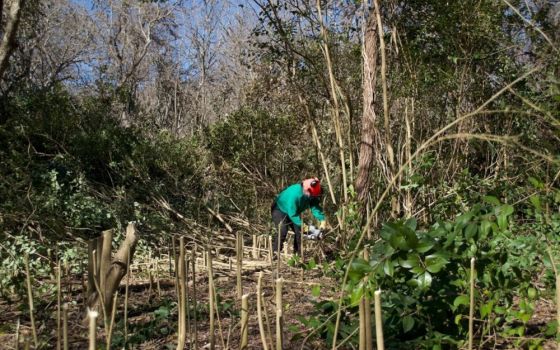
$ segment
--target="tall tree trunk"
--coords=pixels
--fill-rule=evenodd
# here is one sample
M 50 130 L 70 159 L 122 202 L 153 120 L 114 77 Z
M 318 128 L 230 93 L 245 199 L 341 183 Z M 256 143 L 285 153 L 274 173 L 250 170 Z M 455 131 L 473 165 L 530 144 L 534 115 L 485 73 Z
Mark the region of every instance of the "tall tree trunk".
M 9 7 L 9 11 L 7 13 L 7 21 L 3 31 L 4 33 L 0 46 L 0 80 L 8 66 L 8 61 L 16 45 L 16 35 L 21 17 L 21 10 L 26 0 L 13 0 L 6 3 Z M 2 13 L 1 6 L 3 6 L 2 2 L 0 2 L 0 16 Z
M 361 125 L 361 139 L 358 160 L 358 172 L 356 180 L 356 187 L 358 200 L 361 204 L 362 213 L 365 213 L 371 180 L 371 172 L 374 161 L 374 144 L 377 132 L 375 124 L 376 116 L 374 109 L 374 103 L 376 79 L 377 57 L 377 31 L 376 18 L 372 10 L 370 12 L 367 19 L 364 31 L 363 44 L 363 109 Z

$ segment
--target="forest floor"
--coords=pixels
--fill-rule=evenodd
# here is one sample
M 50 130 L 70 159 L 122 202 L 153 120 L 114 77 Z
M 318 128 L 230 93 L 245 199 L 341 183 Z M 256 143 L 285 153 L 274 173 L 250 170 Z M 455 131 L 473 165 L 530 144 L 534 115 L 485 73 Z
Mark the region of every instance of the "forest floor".
M 135 264 L 130 282 L 128 304 L 128 341 L 130 349 L 175 349 L 177 338 L 177 315 L 175 281 L 169 271 L 160 271 L 158 278 L 149 279 L 146 264 Z M 284 280 L 283 295 L 285 349 L 326 349 L 325 342 L 314 337 L 304 342 L 309 332 L 300 321 L 299 317 L 308 317 L 316 310 L 314 304 L 318 299 L 312 296 L 311 287 L 321 285 L 320 299 L 333 298 L 336 288 L 334 281 L 324 276 L 319 269 L 306 270 L 290 267 L 283 260 L 279 273 Z M 235 265 L 230 269 L 227 263 L 223 262 L 215 270 L 215 280 L 218 297 L 218 317 L 215 332 L 216 349 L 238 349 L 240 340 L 239 318 L 240 302 L 236 290 L 236 276 Z M 275 333 L 275 298 L 273 278 L 276 274 L 276 261 L 273 266 L 267 260 L 247 261 L 243 273 L 243 293 L 250 293 L 249 310 L 248 349 L 263 349 L 256 312 L 256 295 L 258 272 L 263 271 L 263 292 L 272 338 Z M 86 349 L 88 345 L 88 328 L 85 322 L 82 287 L 84 282 L 82 276 L 74 275 L 63 279 L 62 286 L 64 301 L 69 303 L 69 349 Z M 0 301 L 0 349 L 15 349 L 17 326 L 19 320 L 20 348 L 24 348 L 22 338 L 32 339 L 30 324 L 25 299 L 15 302 Z M 189 275 L 189 297 L 196 291 L 198 316 L 196 338 L 199 349 L 209 348 L 208 295 L 208 280 L 207 273 L 200 260 L 195 282 Z M 56 349 L 56 294 L 35 297 L 35 323 L 44 349 Z M 536 303 L 535 313 L 527 325 L 528 329 L 539 330 L 556 317 L 556 306 L 551 300 L 541 299 Z M 113 335 L 113 349 L 122 349 L 124 344 L 123 297 L 125 292 L 124 279 L 119 292 L 119 299 Z M 486 343 L 483 349 L 517 349 L 506 339 L 495 339 Z M 105 334 L 103 322 L 99 320 L 97 334 L 98 348 L 104 348 Z M 556 343 L 550 339 L 542 344 L 544 350 L 557 349 Z M 186 348 L 194 349 L 193 336 L 188 335 Z M 36 283 L 54 283 L 54 281 L 36 281 Z M 191 328 L 195 328 L 191 317 Z
M 151 284 L 145 264 L 134 264 L 129 287 L 128 308 L 128 337 L 129 349 L 176 349 L 177 339 L 177 315 L 175 281 L 169 271 L 161 272 L 159 278 L 152 277 Z M 284 340 L 286 349 L 300 349 L 308 332 L 299 320 L 299 316 L 309 316 L 315 308 L 311 288 L 315 285 L 321 285 L 321 299 L 328 296 L 323 292 L 335 289 L 332 281 L 322 275 L 318 269 L 305 271 L 288 266 L 283 258 L 279 274 L 283 279 Z M 241 303 L 237 296 L 235 263 L 230 271 L 227 262 L 214 264 L 215 285 L 218 297 L 218 311 L 215 330 L 216 349 L 239 349 L 240 333 L 239 326 Z M 248 349 L 263 349 L 258 323 L 255 298 L 259 271 L 263 271 L 263 292 L 270 330 L 275 344 L 275 287 L 273 282 L 277 266 L 275 261 L 273 266 L 267 260 L 244 261 L 243 280 L 243 293 L 250 293 L 249 308 Z M 75 275 L 64 278 L 62 284 L 64 302 L 69 303 L 68 316 L 68 336 L 70 349 L 86 349 L 88 345 L 88 330 L 84 305 L 83 278 Z M 24 348 L 24 337 L 32 343 L 32 336 L 26 298 L 15 302 L 0 301 L 0 349 L 16 349 L 16 335 L 19 321 L 19 348 Z M 190 274 L 188 281 L 188 291 L 191 301 L 191 317 L 193 313 L 192 296 L 196 291 L 198 316 L 196 337 L 199 348 L 208 348 L 210 339 L 208 309 L 208 276 L 205 267 L 197 264 L 196 280 L 194 284 Z M 35 296 L 35 323 L 40 337 L 41 349 L 56 349 L 57 310 L 56 294 Z M 121 349 L 124 343 L 123 300 L 126 277 L 121 284 L 113 334 L 112 348 Z M 104 348 L 105 334 L 102 318 L 99 317 L 97 335 L 98 348 Z M 325 347 L 324 343 L 309 339 L 303 349 L 320 349 Z M 187 335 L 187 349 L 194 349 L 193 335 Z M 53 279 L 34 283 L 55 283 Z M 195 325 L 191 318 L 191 327 Z

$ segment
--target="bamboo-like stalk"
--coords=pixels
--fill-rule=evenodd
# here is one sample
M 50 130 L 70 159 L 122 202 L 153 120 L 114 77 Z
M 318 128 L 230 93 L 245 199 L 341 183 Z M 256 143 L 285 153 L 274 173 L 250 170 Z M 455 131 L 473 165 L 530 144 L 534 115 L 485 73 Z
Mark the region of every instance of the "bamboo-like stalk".
M 98 316 L 98 312 L 93 310 L 88 310 L 89 324 L 89 345 L 88 349 L 91 350 L 96 350 L 96 320 Z
M 365 296 L 365 318 L 366 340 L 366 350 L 373 350 L 372 328 L 372 323 L 371 302 L 369 296 Z
M 173 276 L 175 280 L 175 291 L 177 296 L 179 296 L 179 287 L 178 282 L 179 284 L 177 272 L 178 264 L 178 260 L 176 248 L 176 244 L 175 235 L 174 237 L 173 235 L 172 240 L 173 257 L 174 267 Z
M 337 141 L 339 148 L 339 153 L 341 170 L 343 182 L 342 181 L 344 198 L 345 204 L 348 200 L 348 192 L 345 155 L 344 148 L 344 144 L 342 136 L 342 128 L 340 120 L 339 94 L 338 93 L 339 87 L 336 81 L 333 70 L 333 66 L 330 55 L 330 51 L 327 40 L 328 38 L 327 31 L 323 22 L 323 17 L 320 0 L 316 0 L 316 4 L 321 33 L 323 41 L 321 46 L 326 62 L 326 64 L 329 77 L 331 98 L 333 103 L 333 121 Z
M 215 350 L 215 328 L 214 313 L 215 309 L 214 300 L 214 284 L 213 275 L 212 260 L 212 256 L 210 251 L 207 252 L 208 270 L 209 297 L 209 334 L 210 350 Z
M 257 259 L 258 258 L 257 241 L 257 236 L 258 235 L 254 234 L 252 236 L 252 255 L 253 259 Z
M 269 236 L 268 238 L 268 242 L 269 260 L 270 265 L 271 263 L 271 268 L 273 268 L 273 251 L 272 240 L 272 236 Z
M 112 244 L 113 230 L 107 230 L 102 232 L 103 242 L 102 244 L 101 259 L 99 262 L 99 286 L 102 293 L 100 296 L 103 301 L 105 300 L 105 296 L 107 292 L 106 289 L 107 272 L 108 272 L 111 262 L 111 254 Z M 107 302 L 102 302 L 102 307 L 104 310 L 103 315 L 105 327 L 106 332 L 108 330 L 110 321 L 109 319 L 111 310 L 109 310 L 109 306 Z M 108 294 L 107 297 L 111 297 Z
M 32 291 L 31 278 L 29 266 L 29 256 L 26 252 L 25 257 L 26 280 L 27 285 L 28 297 L 28 302 L 30 315 L 30 319 L 33 339 L 35 348 L 38 348 L 38 340 L 36 326 L 35 328 L 34 309 L 33 296 Z
M 130 260 L 131 256 L 130 252 L 130 248 L 129 247 L 129 252 L 127 255 L 127 270 L 126 274 L 127 274 L 125 285 L 124 311 L 124 346 L 125 350 L 127 348 L 128 334 L 128 302 L 130 279 L 130 271 L 131 273 Z
M 283 279 L 279 277 L 276 281 L 276 350 L 283 350 L 283 310 L 282 293 Z
M 172 254 L 172 249 L 170 244 L 168 244 L 168 267 L 169 277 L 173 277 L 173 267 L 172 256 L 175 256 L 173 255 Z M 173 235 L 172 237 L 172 241 L 174 239 Z
M 99 276 L 95 274 L 94 279 L 94 284 L 97 292 L 100 297 L 99 299 L 102 306 L 100 309 L 101 309 L 103 316 L 104 320 L 106 319 L 104 303 L 105 299 L 103 293 L 100 288 L 99 283 Z M 97 250 L 94 250 L 93 263 L 93 270 L 98 272 L 99 271 L 98 267 L 97 258 L 100 254 L 97 254 Z M 105 327 L 109 326 L 105 322 Z M 99 243 L 99 238 L 98 241 Z
M 18 317 L 16 325 L 16 330 L 15 341 L 14 348 L 15 350 L 19 350 L 19 346 L 20 324 L 20 320 Z
M 470 261 L 470 297 L 469 314 L 468 329 L 469 327 L 468 344 L 468 350 L 472 350 L 473 344 L 473 331 L 474 309 L 474 295 L 475 277 L 474 279 L 475 273 L 475 258 L 473 257 Z
M 248 300 L 249 294 L 245 294 L 242 296 L 241 305 L 241 333 L 240 350 L 246 350 L 248 345 Z
M 156 259 L 155 257 L 155 276 L 158 298 L 161 298 L 161 288 L 159 274 L 159 255 Z
M 94 259 L 97 263 L 96 267 L 95 272 L 96 279 L 98 284 L 100 283 L 100 261 L 102 260 L 103 240 L 103 235 L 101 235 L 97 237 L 96 242 L 96 246 Z
M 376 334 L 377 350 L 384 350 L 384 341 L 383 328 L 382 319 L 381 296 L 381 291 L 377 290 L 374 294 L 375 312 Z
M 243 254 L 243 237 L 241 233 L 237 231 L 236 236 L 236 254 L 237 258 L 236 275 L 237 279 L 236 288 L 238 298 L 241 299 L 243 294 L 242 281 L 242 276 Z
M 151 269 L 153 265 L 154 264 L 150 263 L 148 265 L 148 278 L 149 282 L 148 297 L 148 298 L 151 303 L 152 298 L 152 294 L 154 294 L 153 290 L 153 286 L 154 282 L 153 275 Z
M 114 322 L 116 311 L 118 292 L 115 292 L 114 294 L 111 313 L 109 322 L 109 326 L 107 330 L 106 331 L 106 349 L 110 349 L 111 348 L 112 334 Z
M 557 338 L 559 334 L 560 336 L 560 278 L 557 274 L 556 277 L 556 300 L 557 316 L 556 314 L 557 322 Z M 557 344 L 557 349 L 560 350 L 560 341 L 558 341 Z M 551 262 L 554 264 L 554 261 Z
M 373 348 L 372 330 L 371 303 L 370 297 L 366 290 L 364 293 L 364 310 L 365 320 L 364 318 L 365 324 L 365 340 L 366 350 L 372 350 Z M 369 245 L 365 245 L 363 252 L 363 256 L 364 260 L 369 263 Z M 365 281 L 367 281 L 367 277 L 365 277 Z
M 57 314 L 56 312 L 57 320 L 57 350 L 61 350 L 62 345 L 61 332 L 61 298 L 62 300 L 61 291 L 61 276 L 62 272 L 61 270 L 60 261 L 58 266 L 56 270 L 57 294 Z
M 193 293 L 192 297 L 193 301 L 193 335 L 191 338 L 193 342 L 195 350 L 198 350 L 197 324 L 197 308 L 196 283 L 196 244 L 192 252 L 191 257 L 192 271 Z
M 394 153 L 391 141 L 391 135 L 392 135 L 389 122 L 390 118 L 390 112 L 388 104 L 387 82 L 386 65 L 386 53 L 382 20 L 380 15 L 381 11 L 378 0 L 373 0 L 378 29 L 378 33 L 380 44 L 379 48 L 381 59 L 381 73 L 383 100 L 384 121 L 385 137 L 386 150 L 388 155 L 391 172 L 391 176 L 394 169 Z
M 188 249 L 185 249 L 185 269 L 184 273 L 185 287 L 185 302 L 186 324 L 186 334 L 190 335 L 191 331 L 190 307 L 189 302 L 189 290 L 188 286 L 189 268 L 189 258 Z
M 412 149 L 412 137 L 411 124 L 409 116 L 408 107 L 408 98 L 405 101 L 405 119 L 406 133 L 405 152 L 406 160 L 410 159 L 412 154 L 411 147 Z M 411 188 L 407 187 L 405 194 L 405 205 L 404 205 L 406 212 L 407 217 L 411 217 L 413 212 L 413 207 L 412 202 L 413 204 Z M 410 177 L 412 173 L 412 169 L 408 169 L 407 174 L 407 178 L 411 178 Z M 412 114 L 414 110 L 414 99 L 411 103 L 412 107 Z
M 62 312 L 63 318 L 63 323 L 62 321 L 63 331 L 62 333 L 63 337 L 63 350 L 68 350 L 69 346 L 68 341 L 68 303 L 64 303 L 63 306 L 63 314 Z
M 183 235 L 180 239 L 179 254 L 177 274 L 179 295 L 178 296 L 178 335 L 177 350 L 181 350 L 184 349 L 186 338 L 186 328 L 185 311 L 185 269 L 184 248 L 185 248 Z
M 359 350 L 365 350 L 367 349 L 366 340 L 366 327 L 365 302 L 365 298 L 363 295 L 360 299 L 359 304 Z
M 28 336 L 26 336 L 28 335 L 24 336 L 24 350 L 30 350 L 30 341 Z
M 87 294 L 85 300 L 87 305 L 87 301 L 90 297 L 95 291 L 95 288 L 94 277 L 96 273 L 93 268 L 93 259 L 94 259 L 93 255 L 95 251 L 96 240 L 92 240 L 94 239 L 88 241 L 88 271 L 87 290 Z
M 276 260 L 277 258 L 276 267 L 276 278 L 279 278 L 280 274 L 281 256 L 282 251 L 281 248 L 281 237 L 280 227 L 278 227 L 276 233 L 278 237 L 277 238 L 277 246 L 276 255 L 277 253 Z M 281 225 L 280 223 L 279 226 Z
M 268 350 L 268 346 L 267 341 L 264 325 L 262 311 L 263 306 L 262 303 L 262 285 L 263 273 L 264 272 L 260 271 L 258 276 L 257 291 L 257 313 L 259 328 L 262 344 L 262 350 Z
M 106 275 L 110 265 L 111 261 L 111 254 L 112 244 L 113 230 L 106 230 L 102 232 L 103 240 L 101 255 L 101 260 L 98 260 L 99 266 L 99 283 L 101 291 L 105 292 L 106 288 L 105 289 L 106 281 Z M 110 310 L 106 310 L 107 317 Z

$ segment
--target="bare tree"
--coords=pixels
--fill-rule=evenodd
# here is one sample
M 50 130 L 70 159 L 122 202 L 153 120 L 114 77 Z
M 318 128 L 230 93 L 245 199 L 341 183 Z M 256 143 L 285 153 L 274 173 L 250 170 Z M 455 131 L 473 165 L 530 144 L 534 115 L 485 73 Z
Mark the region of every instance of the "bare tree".
M 0 44 L 0 80 L 8 66 L 8 62 L 11 55 L 14 50 L 16 43 L 16 36 L 22 13 L 21 8 L 25 5 L 25 0 L 11 0 L 6 4 L 10 6 L 7 14 L 6 25 L 2 28 L 3 34 L 2 41 Z M 3 11 L 3 2 L 0 2 L 0 21 Z

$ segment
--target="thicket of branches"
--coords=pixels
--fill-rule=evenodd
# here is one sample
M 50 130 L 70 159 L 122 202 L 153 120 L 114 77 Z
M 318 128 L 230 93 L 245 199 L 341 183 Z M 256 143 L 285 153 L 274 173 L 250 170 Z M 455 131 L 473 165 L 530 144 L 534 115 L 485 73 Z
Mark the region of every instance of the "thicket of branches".
M 526 196 L 529 176 L 542 180 L 545 191 L 558 186 L 558 117 L 560 109 L 560 4 L 556 1 L 390 1 L 386 2 L 259 0 L 237 7 L 225 1 L 94 1 L 88 4 L 63 0 L 40 2 L 11 0 L 3 2 L 0 59 L 0 215 L 1 259 L 14 269 L 2 269 L 2 293 L 22 281 L 20 252 L 29 251 L 49 257 L 54 243 L 64 248 L 81 239 L 95 237 L 102 229 L 124 226 L 127 221 L 138 221 L 149 242 L 159 244 L 169 233 L 185 231 L 187 224 L 161 205 L 161 199 L 192 222 L 190 229 L 221 224 L 209 221 L 206 206 L 251 224 L 247 229 L 268 227 L 270 204 L 277 190 L 310 174 L 322 177 L 326 192 L 324 203 L 341 241 L 352 241 L 366 221 L 367 207 L 373 208 L 387 186 L 390 190 L 374 220 L 373 230 L 388 218 L 415 216 L 423 224 L 454 216 L 488 193 L 510 202 Z

